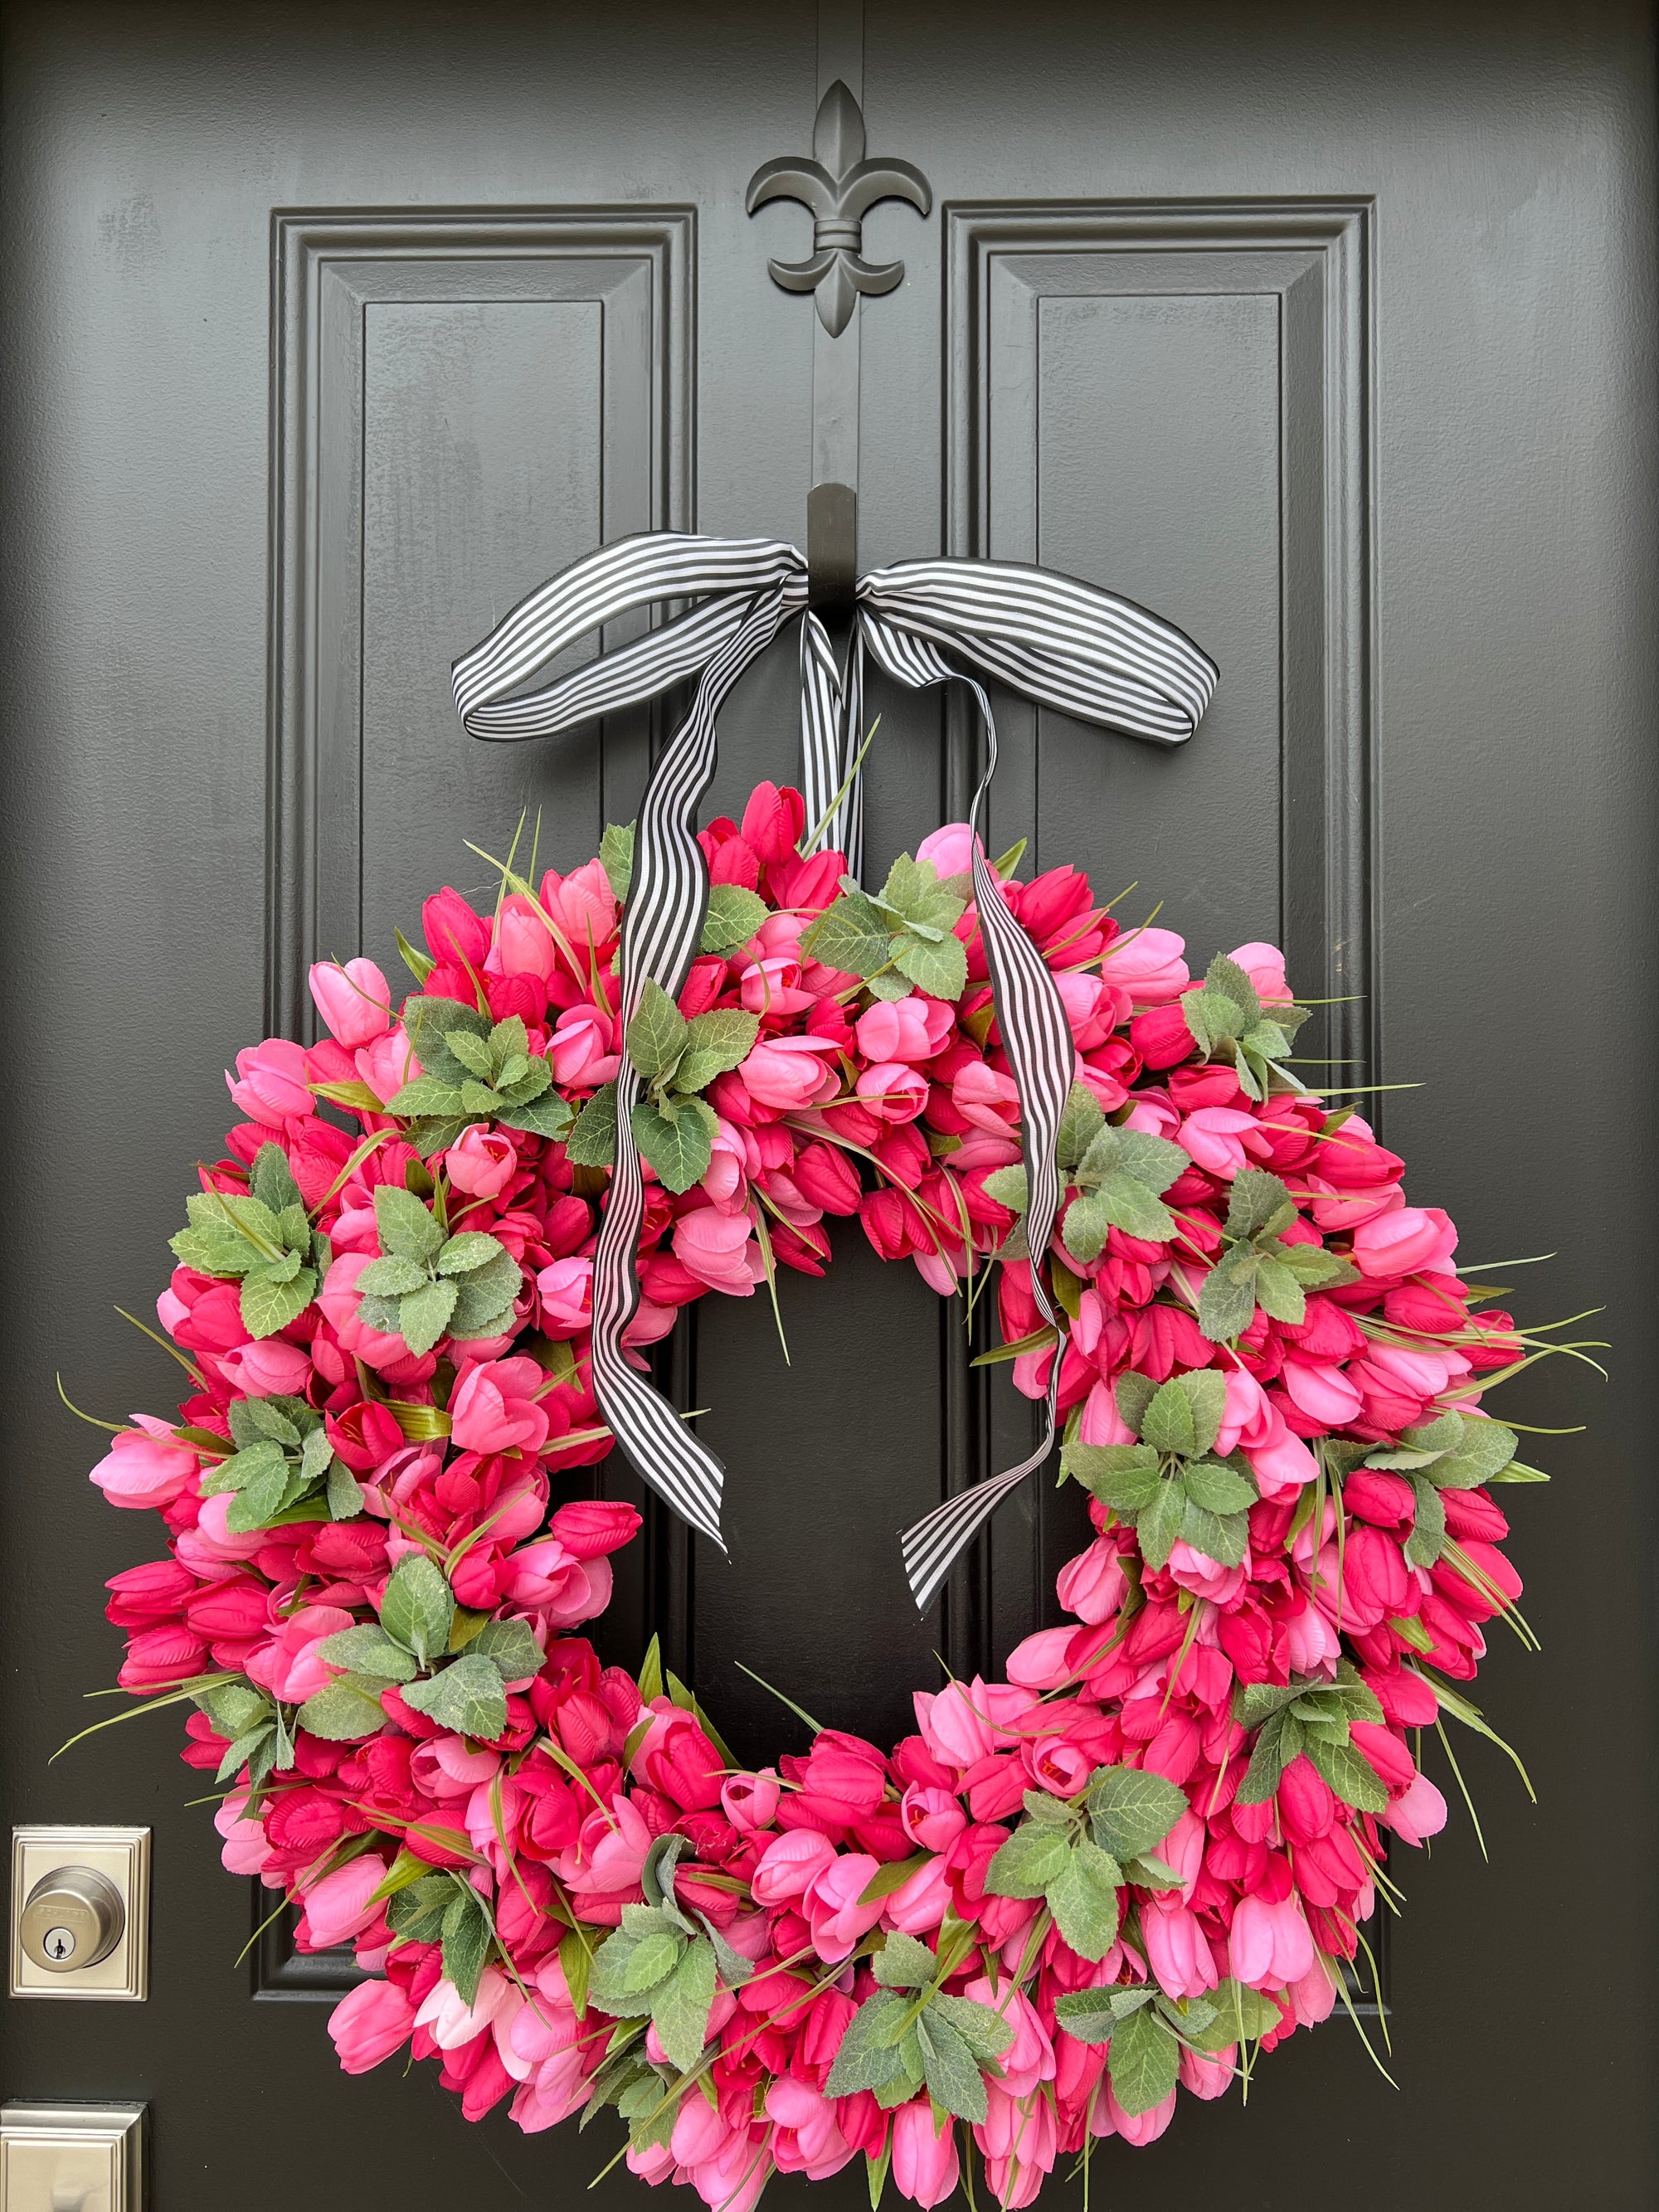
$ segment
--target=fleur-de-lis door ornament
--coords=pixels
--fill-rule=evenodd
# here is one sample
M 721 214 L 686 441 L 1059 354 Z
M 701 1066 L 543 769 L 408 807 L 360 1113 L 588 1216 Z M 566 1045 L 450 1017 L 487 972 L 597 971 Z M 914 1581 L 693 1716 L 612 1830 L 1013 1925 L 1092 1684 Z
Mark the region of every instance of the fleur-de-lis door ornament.
M 860 295 L 879 295 L 895 289 L 905 273 L 902 261 L 872 265 L 862 258 L 862 217 L 879 200 L 902 198 L 926 216 L 932 209 L 931 186 L 917 167 L 900 161 L 872 161 L 866 158 L 866 128 L 860 105 L 844 82 L 838 79 L 824 95 L 815 118 L 812 158 L 783 157 L 761 165 L 750 181 L 745 203 L 749 214 L 773 199 L 791 198 L 804 204 L 814 216 L 812 252 L 800 263 L 771 258 L 769 272 L 778 286 L 795 293 L 814 292 L 818 318 L 830 336 L 839 336 L 848 325 Z

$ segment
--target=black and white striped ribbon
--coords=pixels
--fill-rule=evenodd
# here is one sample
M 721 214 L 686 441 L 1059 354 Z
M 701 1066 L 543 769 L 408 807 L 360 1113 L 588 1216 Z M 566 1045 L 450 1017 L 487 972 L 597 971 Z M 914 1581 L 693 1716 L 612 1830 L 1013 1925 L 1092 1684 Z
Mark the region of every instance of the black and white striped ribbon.
M 998 755 L 994 722 L 985 690 L 946 653 L 1029 698 L 1079 719 L 1171 745 L 1189 738 L 1214 691 L 1215 665 L 1177 629 L 1130 603 L 1075 579 L 1021 565 L 949 560 L 902 562 L 861 577 L 845 674 L 808 596 L 806 562 L 784 543 L 654 532 L 618 541 L 580 561 L 530 595 L 453 669 L 462 726 L 481 739 L 514 740 L 556 734 L 695 678 L 691 710 L 653 769 L 641 805 L 621 945 L 621 1000 L 625 1028 L 649 979 L 677 998 L 702 936 L 708 883 L 694 817 L 715 768 L 717 714 L 737 679 L 791 620 L 801 616 L 801 771 L 810 846 L 843 850 L 856 876 L 863 831 L 859 769 L 864 655 L 908 689 L 963 680 L 973 693 L 986 727 L 986 763 L 969 817 L 979 833 Z M 636 1257 L 645 1189 L 629 1119 L 640 1082 L 625 1054 L 617 1085 L 617 1163 L 594 1261 L 592 1368 L 600 1409 L 635 1468 L 688 1522 L 719 1543 L 723 1467 L 623 1355 L 623 1334 L 638 1301 Z M 973 880 L 1000 1035 L 1018 1091 L 1028 1188 L 1031 1290 L 1041 1316 L 1060 1327 L 1040 1274 L 1060 1199 L 1054 1144 L 1077 1059 L 1063 1004 L 1042 957 L 1001 897 L 977 842 Z M 1042 1444 L 1028 1460 L 946 1501 L 902 1535 L 905 1569 L 919 1607 L 928 1606 L 954 1561 L 998 1503 L 1052 1450 L 1060 1357 L 1055 1351 Z M 692 601 L 688 611 L 536 692 L 522 691 L 536 673 L 589 632 L 659 601 Z

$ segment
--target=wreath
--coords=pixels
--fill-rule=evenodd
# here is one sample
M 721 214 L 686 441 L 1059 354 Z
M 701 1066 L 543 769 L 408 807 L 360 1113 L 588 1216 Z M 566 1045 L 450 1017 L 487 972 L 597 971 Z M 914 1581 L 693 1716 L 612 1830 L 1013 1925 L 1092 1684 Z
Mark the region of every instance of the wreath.
M 648 983 L 623 1036 L 617 950 L 634 857 L 626 829 L 568 876 L 501 870 L 493 912 L 446 888 L 427 902 L 402 1005 L 370 959 L 312 969 L 323 1042 L 269 1039 L 238 1054 L 226 1156 L 201 1170 L 158 1316 L 191 1380 L 175 1419 L 137 1414 L 91 1474 L 112 1504 L 161 1513 L 167 1556 L 112 1577 L 109 1618 L 129 1633 L 120 1684 L 153 1705 L 188 1704 L 186 1762 L 214 1775 L 225 1865 L 297 1905 L 301 1951 L 352 1945 L 364 1973 L 329 2022 L 342 2067 L 356 2074 L 411 2046 L 476 2120 L 501 2101 L 526 2131 L 616 2106 L 633 2172 L 745 2212 L 775 2169 L 824 2178 L 856 2159 L 923 2207 L 949 2196 L 974 2148 L 1000 2204 L 1029 2204 L 1048 2172 L 1110 2134 L 1145 2144 L 1170 2125 L 1179 2091 L 1214 2099 L 1287 2035 L 1354 2002 L 1371 1968 L 1364 1923 L 1394 1894 L 1386 1838 L 1418 1845 L 1447 1817 L 1415 1747 L 1448 1717 L 1490 1735 L 1467 1692 L 1494 1616 L 1525 1635 L 1496 1486 L 1543 1480 L 1480 1397 L 1547 1348 L 1459 1273 L 1447 1214 L 1406 1201 L 1401 1165 L 1354 1109 L 1301 1081 L 1283 959 L 1266 944 L 1241 945 L 1194 979 L 1172 932 L 1121 928 L 1071 866 L 1017 881 L 1015 852 L 981 877 L 1054 980 L 1076 1055 L 1054 1152 L 1062 1194 L 1036 1304 L 1017 1094 L 994 1002 L 966 825 L 943 828 L 866 894 L 808 842 L 801 794 L 762 784 L 742 814 L 698 832 L 712 884 L 699 951 L 676 999 Z M 1059 1408 L 1063 1477 L 1086 1489 L 1095 1538 L 1058 1577 L 1064 1625 L 1027 1636 L 997 1680 L 916 1692 L 916 1732 L 889 1747 L 816 1723 L 809 1752 L 740 1771 L 696 1696 L 649 1656 L 635 1680 L 585 1639 L 639 1516 L 586 1490 L 612 1443 L 592 1372 L 593 1255 L 611 1178 L 623 1043 L 642 1091 L 628 1120 L 644 1164 L 632 1362 L 697 1297 L 765 1296 L 780 1267 L 823 1273 L 836 1215 L 947 1296 L 994 1283 L 1014 1386 Z

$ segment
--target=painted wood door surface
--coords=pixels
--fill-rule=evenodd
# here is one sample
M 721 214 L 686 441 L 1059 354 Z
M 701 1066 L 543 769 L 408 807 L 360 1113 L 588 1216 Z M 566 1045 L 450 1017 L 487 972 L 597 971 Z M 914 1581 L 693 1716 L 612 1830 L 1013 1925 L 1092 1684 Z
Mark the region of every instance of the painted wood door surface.
M 1178 2126 L 1093 2172 L 1106 2193 L 1294 2206 L 1623 2209 L 1656 2198 L 1652 884 L 1654 54 L 1650 10 L 1635 1 L 1134 9 L 897 0 L 868 10 L 861 42 L 871 150 L 917 165 L 933 212 L 881 206 L 866 234 L 904 283 L 861 310 L 860 559 L 939 551 L 1040 562 L 1107 584 L 1186 628 L 1222 670 L 1216 702 L 1184 750 L 1149 750 L 1006 702 L 992 849 L 1027 836 L 1180 931 L 1200 957 L 1276 938 L 1354 1080 L 1425 1086 L 1382 1094 L 1415 1194 L 1450 1208 L 1473 1260 L 1559 1254 L 1517 1279 L 1530 1314 L 1605 1304 L 1617 1362 L 1607 1389 L 1547 1369 L 1512 1391 L 1555 1438 L 1553 1488 L 1520 1493 L 1515 1553 L 1541 1658 L 1498 1641 L 1482 1680 L 1540 1799 L 1531 1808 L 1497 1753 L 1468 1759 L 1492 1864 L 1460 1813 L 1428 1859 L 1405 1853 L 1409 1910 L 1389 1943 L 1389 2089 L 1344 2025 L 1299 2037 L 1261 2071 L 1246 2111 L 1183 2100 Z M 154 1554 L 84 1482 L 95 1443 L 57 1401 L 113 1417 L 169 1404 L 168 1362 L 111 1310 L 143 1312 L 160 1288 L 193 1161 L 214 1156 L 227 1101 L 218 1071 L 248 1041 L 305 1020 L 311 959 L 367 951 L 392 964 L 423 890 L 486 878 L 468 838 L 494 851 L 540 809 L 543 854 L 567 867 L 635 811 L 651 717 L 539 747 L 466 740 L 449 698 L 449 661 L 529 589 L 597 542 L 659 526 L 801 539 L 812 477 L 814 316 L 767 258 L 799 258 L 808 218 L 798 206 L 743 210 L 763 161 L 807 150 L 819 90 L 818 15 L 805 0 L 572 6 L 15 0 L 7 14 L 5 1797 L 9 1820 L 149 1822 L 156 1831 L 153 1995 L 143 2008 L 12 2003 L 3 2086 L 11 2095 L 148 2099 L 154 2111 L 156 2210 L 574 2202 L 614 2147 L 609 2126 L 525 2140 L 499 2114 L 472 2130 L 423 2069 L 347 2081 L 335 2069 L 322 2006 L 341 1970 L 289 1957 L 279 1930 L 238 1966 L 252 1909 L 174 1756 L 175 1715 L 48 1757 L 81 1724 L 120 1639 L 101 1616 L 103 1577 Z M 888 1741 L 937 1655 L 967 1672 L 1053 1617 L 1057 1564 L 1077 1547 L 1078 1513 L 1034 1481 L 1000 1516 L 943 1604 L 919 1620 L 904 1592 L 895 1534 L 947 1491 L 1005 1463 L 1030 1433 L 1030 1410 L 909 1268 L 881 1266 L 854 1226 L 825 1280 L 781 1289 L 788 1365 L 763 1302 L 707 1299 L 675 1344 L 671 1381 L 728 1468 L 729 1565 L 653 1512 L 605 1633 L 635 1658 L 652 1627 L 742 1751 L 798 1747 L 799 1729 L 742 1662 L 833 1723 Z M 874 864 L 961 813 L 971 746 L 938 700 L 878 690 L 866 846 Z M 794 774 L 793 639 L 744 684 L 725 714 L 714 810 Z M 850 2208 L 860 2166 L 815 2200 Z

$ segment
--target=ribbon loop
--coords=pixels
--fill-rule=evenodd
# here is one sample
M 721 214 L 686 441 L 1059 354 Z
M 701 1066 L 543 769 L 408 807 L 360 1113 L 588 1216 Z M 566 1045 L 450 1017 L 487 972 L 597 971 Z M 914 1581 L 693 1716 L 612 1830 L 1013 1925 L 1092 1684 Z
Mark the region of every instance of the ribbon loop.
M 1054 1147 L 1077 1059 L 1065 1008 L 1041 953 L 1014 918 L 985 859 L 981 829 L 998 757 L 994 716 L 975 670 L 1042 706 L 1155 743 L 1179 744 L 1193 733 L 1215 688 L 1215 665 L 1177 629 L 1140 607 L 1074 578 L 1017 564 L 951 560 L 905 561 L 860 578 L 844 672 L 823 621 L 809 607 L 806 561 L 783 542 L 662 532 L 623 538 L 586 556 L 529 595 L 452 672 L 462 726 L 477 738 L 513 741 L 556 734 L 696 678 L 691 710 L 653 769 L 641 805 L 620 951 L 623 1020 L 632 1018 L 647 980 L 677 998 L 698 945 L 708 902 L 708 875 L 694 821 L 715 768 L 718 714 L 732 688 L 788 623 L 800 616 L 801 775 L 811 849 L 840 849 L 860 875 L 864 655 L 908 690 L 960 680 L 973 694 L 987 733 L 985 769 L 973 800 L 975 895 L 1000 1035 L 1019 1096 L 1032 1297 L 1042 1317 L 1060 1331 L 1041 1273 L 1060 1196 Z M 638 1304 L 637 1244 L 644 1212 L 644 1182 L 629 1120 L 641 1086 L 625 1051 L 617 1085 L 617 1158 L 595 1256 L 592 1349 L 594 1388 L 604 1416 L 635 1468 L 689 1523 L 720 1545 L 721 1465 L 626 1358 L 623 1336 Z M 1049 1455 L 1054 1436 L 1060 1348 L 1051 1366 L 1043 1442 L 1027 1460 L 947 1500 L 902 1535 L 905 1569 L 918 1606 L 925 1610 L 962 1551 L 1000 1501 Z M 521 687 L 588 634 L 648 605 L 686 599 L 689 611 L 532 693 Z

